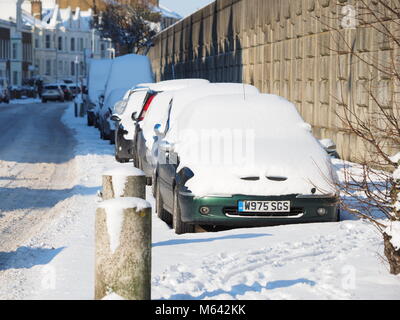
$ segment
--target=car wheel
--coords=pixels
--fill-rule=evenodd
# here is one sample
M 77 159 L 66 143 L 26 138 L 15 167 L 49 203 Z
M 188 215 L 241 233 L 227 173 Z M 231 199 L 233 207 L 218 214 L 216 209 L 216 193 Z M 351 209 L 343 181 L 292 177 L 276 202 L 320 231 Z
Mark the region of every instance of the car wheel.
M 115 144 L 115 131 L 111 131 L 109 135 L 110 144 L 113 144 L 111 145 Z
M 120 163 L 125 163 L 129 162 L 129 160 L 125 158 L 120 158 L 117 153 L 115 156 L 116 161 Z
M 172 217 L 170 213 L 165 210 L 163 206 L 163 202 L 160 191 L 159 183 L 157 183 L 156 192 L 156 209 L 157 215 L 160 219 L 168 224 L 171 224 L 172 222 Z
M 94 125 L 93 120 L 93 118 L 87 114 L 87 125 L 89 126 L 93 126 Z
M 46 99 L 42 99 L 42 103 L 47 103 L 47 100 Z
M 105 140 L 104 134 L 102 129 L 100 125 L 99 127 L 100 135 L 100 139 L 103 140 Z
M 194 225 L 189 224 L 182 222 L 181 215 L 181 211 L 179 203 L 178 195 L 178 191 L 176 187 L 175 187 L 174 191 L 173 212 L 172 221 L 173 219 L 173 227 L 174 229 L 176 234 L 193 233 L 195 229 Z

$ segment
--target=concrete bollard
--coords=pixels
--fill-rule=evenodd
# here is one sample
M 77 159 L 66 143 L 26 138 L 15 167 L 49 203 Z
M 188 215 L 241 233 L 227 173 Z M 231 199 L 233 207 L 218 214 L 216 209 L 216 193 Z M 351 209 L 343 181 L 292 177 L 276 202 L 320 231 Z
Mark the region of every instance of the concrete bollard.
M 96 212 L 95 231 L 96 242 L 95 299 L 102 299 L 111 294 L 130 300 L 149 300 L 151 295 L 151 206 L 145 199 L 146 178 L 141 170 L 134 168 L 130 165 L 122 165 L 104 173 L 103 178 L 103 192 L 102 196 L 105 201 L 101 202 Z
M 145 199 L 146 193 L 146 177 L 143 171 L 133 167 L 131 164 L 122 164 L 114 168 L 103 173 L 103 187 L 102 196 L 103 200 L 107 200 L 119 197 L 133 197 Z
M 96 213 L 96 266 L 95 299 L 102 299 L 112 293 L 116 294 L 121 297 L 128 300 L 150 300 L 151 296 L 151 205 L 143 199 L 126 197 L 108 200 L 101 203 Z

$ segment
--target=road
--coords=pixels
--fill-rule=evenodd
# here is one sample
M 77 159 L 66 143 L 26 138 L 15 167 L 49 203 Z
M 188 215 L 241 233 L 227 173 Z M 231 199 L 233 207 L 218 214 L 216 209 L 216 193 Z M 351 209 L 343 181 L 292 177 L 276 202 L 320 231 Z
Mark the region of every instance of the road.
M 68 104 L 48 103 L 46 104 L 35 104 L 0 106 L 0 126 L 1 130 L 0 141 L 0 280 L 11 269 L 16 257 L 32 238 L 51 222 L 60 213 L 56 204 L 68 197 L 75 184 L 75 166 L 73 158 L 73 150 L 76 143 L 72 131 L 61 122 L 61 117 Z

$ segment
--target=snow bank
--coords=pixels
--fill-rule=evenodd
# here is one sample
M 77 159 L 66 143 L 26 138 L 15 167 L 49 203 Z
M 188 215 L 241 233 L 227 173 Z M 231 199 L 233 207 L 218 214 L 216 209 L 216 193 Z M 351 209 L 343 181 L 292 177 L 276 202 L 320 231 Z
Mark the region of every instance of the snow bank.
M 117 294 L 113 292 L 109 294 L 103 298 L 101 299 L 104 300 L 127 300 Z
M 140 211 L 147 208 L 151 208 L 151 205 L 145 200 L 139 198 L 127 197 L 122 198 L 117 198 L 105 201 L 99 204 L 99 208 L 105 209 L 106 215 L 107 230 L 109 235 L 111 252 L 114 253 L 119 246 L 120 242 L 120 235 L 122 230 L 123 222 L 124 217 L 123 212 L 124 209 L 135 209 L 138 211 Z
M 197 196 L 246 194 L 259 195 L 281 195 L 292 194 L 315 195 L 333 194 L 337 192 L 334 182 L 333 170 L 327 154 L 312 134 L 292 103 L 276 95 L 248 95 L 245 100 L 242 94 L 228 96 L 213 96 L 195 101 L 186 107 L 165 139 L 173 145 L 180 158 L 179 170 L 184 167 L 190 168 L 195 175 L 185 185 Z M 246 180 L 247 177 L 257 177 L 251 181 Z

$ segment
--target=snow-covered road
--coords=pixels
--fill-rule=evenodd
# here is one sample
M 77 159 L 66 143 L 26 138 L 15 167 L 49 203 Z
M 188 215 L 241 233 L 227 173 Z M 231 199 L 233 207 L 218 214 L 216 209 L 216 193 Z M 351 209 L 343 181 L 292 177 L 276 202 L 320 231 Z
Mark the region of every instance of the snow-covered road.
M 96 129 L 87 127 L 84 119 L 74 119 L 71 107 L 62 117 L 63 126 L 60 120 L 65 104 L 18 106 L 0 108 L 0 124 L 9 130 L 16 130 L 4 142 L 9 144 L 0 150 L 0 299 L 94 299 L 94 219 L 97 199 L 96 192 L 100 189 L 102 172 L 115 165 L 112 146 L 100 139 Z M 157 299 L 400 299 L 400 277 L 390 275 L 383 258 L 383 246 L 381 237 L 368 223 L 343 214 L 341 222 L 335 223 L 293 225 L 264 228 L 235 229 L 221 232 L 178 235 L 157 217 L 153 209 L 153 239 L 152 298 Z M 18 107 L 33 118 L 25 120 L 29 129 L 13 129 L 17 118 L 21 116 Z M 34 129 L 42 116 L 44 120 L 53 115 L 53 122 L 48 129 Z M 343 164 L 335 161 L 339 175 Z M 155 204 L 148 188 L 147 200 Z M 55 142 L 61 140 L 61 147 Z M 31 115 L 38 112 L 38 117 Z

